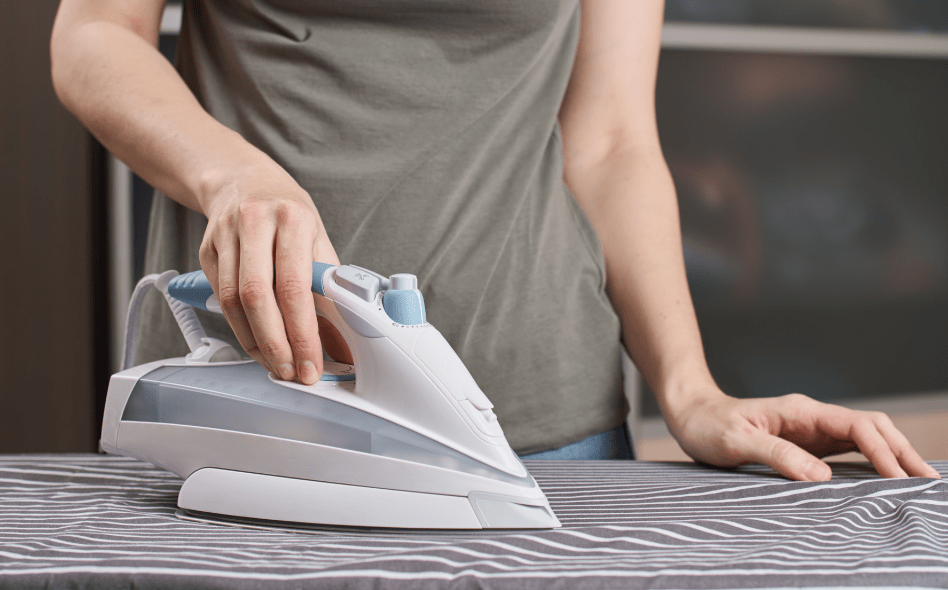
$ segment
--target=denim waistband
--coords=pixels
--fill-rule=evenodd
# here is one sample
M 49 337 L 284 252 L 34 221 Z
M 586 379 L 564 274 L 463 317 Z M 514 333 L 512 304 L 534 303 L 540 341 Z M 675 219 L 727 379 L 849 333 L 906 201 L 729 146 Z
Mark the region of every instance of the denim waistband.
M 593 435 L 574 443 L 569 444 L 559 448 L 520 456 L 523 459 L 568 460 L 631 460 L 635 457 L 626 423 L 624 423 L 608 431 Z

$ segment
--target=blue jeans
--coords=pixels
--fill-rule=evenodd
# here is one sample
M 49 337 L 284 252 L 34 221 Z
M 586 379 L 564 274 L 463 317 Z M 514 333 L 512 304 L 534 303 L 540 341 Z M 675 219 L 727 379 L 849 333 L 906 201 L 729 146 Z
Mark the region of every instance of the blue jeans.
M 624 423 L 611 430 L 597 434 L 559 448 L 525 455 L 521 455 L 521 459 L 568 460 L 634 460 L 634 453 L 627 425 Z

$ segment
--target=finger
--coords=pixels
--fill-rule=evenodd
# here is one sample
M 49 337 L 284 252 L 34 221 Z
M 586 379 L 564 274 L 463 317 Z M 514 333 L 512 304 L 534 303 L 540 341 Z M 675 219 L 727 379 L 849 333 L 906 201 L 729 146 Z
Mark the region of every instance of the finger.
M 852 452 L 859 452 L 859 448 L 854 442 L 848 441 L 841 441 L 835 440 L 830 442 L 824 447 L 820 451 L 818 455 L 821 459 L 832 456 L 844 454 Z
M 814 413 L 818 428 L 823 432 L 838 440 L 854 442 L 861 453 L 865 455 L 883 477 L 907 477 L 885 439 L 881 435 L 866 413 L 853 410 L 830 404 L 820 404 L 819 411 Z
M 878 431 L 875 424 L 865 413 L 852 411 L 854 415 L 851 421 L 850 438 L 855 441 L 861 451 L 872 463 L 881 476 L 888 478 L 908 477 L 907 473 L 903 470 L 885 438 Z
M 214 293 L 217 293 L 218 283 L 217 278 L 219 271 L 219 259 L 217 249 L 211 236 L 206 235 L 199 249 L 199 259 L 201 267 L 211 286 Z
M 283 380 L 292 380 L 296 374 L 293 362 L 292 350 L 287 339 L 282 316 L 278 307 L 273 289 L 273 258 L 276 224 L 258 208 L 243 204 L 240 213 L 240 258 L 238 274 L 240 301 L 252 331 L 256 346 L 273 371 Z
M 252 358 L 272 372 L 272 368 L 257 347 L 249 322 L 244 312 L 239 293 L 239 251 L 236 239 L 231 243 L 222 243 L 216 247 L 217 255 L 217 273 L 213 275 L 207 275 L 212 288 L 217 295 L 221 310 L 243 349 Z
M 941 479 L 941 475 L 933 468 L 924 461 L 902 432 L 898 430 L 887 415 L 881 412 L 871 412 L 869 416 L 895 456 L 897 460 L 907 474 L 912 476 Z
M 751 461 L 767 465 L 787 478 L 800 481 L 828 481 L 832 475 L 832 470 L 827 464 L 789 441 L 762 431 L 754 429 L 740 438 L 738 453 Z
M 310 254 L 315 231 L 304 226 L 299 218 L 291 215 L 281 220 L 276 237 L 275 260 L 276 271 L 275 282 L 276 299 L 282 312 L 287 337 L 290 344 L 298 375 L 303 383 L 312 384 L 319 380 L 322 369 L 322 351 L 312 292 L 312 280 L 313 266 Z
M 328 356 L 338 362 L 349 364 L 354 364 L 353 357 L 349 348 L 338 329 L 325 318 L 318 318 L 319 324 L 320 340 Z

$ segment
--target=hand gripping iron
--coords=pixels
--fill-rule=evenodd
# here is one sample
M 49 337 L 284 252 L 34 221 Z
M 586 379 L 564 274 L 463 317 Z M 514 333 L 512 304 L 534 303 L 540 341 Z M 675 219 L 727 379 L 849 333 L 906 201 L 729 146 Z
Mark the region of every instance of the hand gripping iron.
M 202 271 L 179 276 L 173 270 L 151 279 L 169 303 L 191 349 L 191 355 L 131 367 L 111 376 L 100 443 L 104 450 L 149 461 L 186 479 L 177 497 L 179 507 L 189 512 L 318 525 L 428 529 L 549 528 L 561 526 L 542 491 L 507 442 L 489 401 L 443 336 L 426 321 L 424 303 L 414 275 L 397 274 L 389 278 L 356 266 L 334 266 L 314 262 L 312 285 L 317 312 L 339 330 L 353 355 L 354 366 L 327 361 L 322 380 L 311 386 L 282 381 L 220 340 L 206 337 L 191 306 L 220 312 L 218 301 Z M 130 327 L 137 309 L 138 288 L 128 315 Z

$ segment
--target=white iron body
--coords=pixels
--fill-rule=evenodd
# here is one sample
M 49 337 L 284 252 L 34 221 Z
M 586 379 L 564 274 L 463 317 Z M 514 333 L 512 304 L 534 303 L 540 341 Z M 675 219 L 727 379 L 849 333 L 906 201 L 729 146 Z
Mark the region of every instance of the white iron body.
M 311 386 L 278 380 L 255 362 L 238 358 L 227 345 L 211 338 L 189 338 L 193 352 L 187 357 L 163 360 L 127 369 L 111 377 L 100 444 L 104 450 L 146 460 L 185 478 L 177 503 L 185 510 L 235 517 L 322 525 L 424 529 L 545 528 L 560 526 L 545 496 L 507 442 L 486 397 L 443 336 L 427 322 L 407 326 L 392 320 L 382 306 L 388 279 L 359 267 L 339 266 L 326 269 L 320 280 L 324 295 L 315 295 L 317 313 L 338 328 L 354 357 L 355 380 L 351 380 L 352 366 L 327 361 L 324 379 Z

